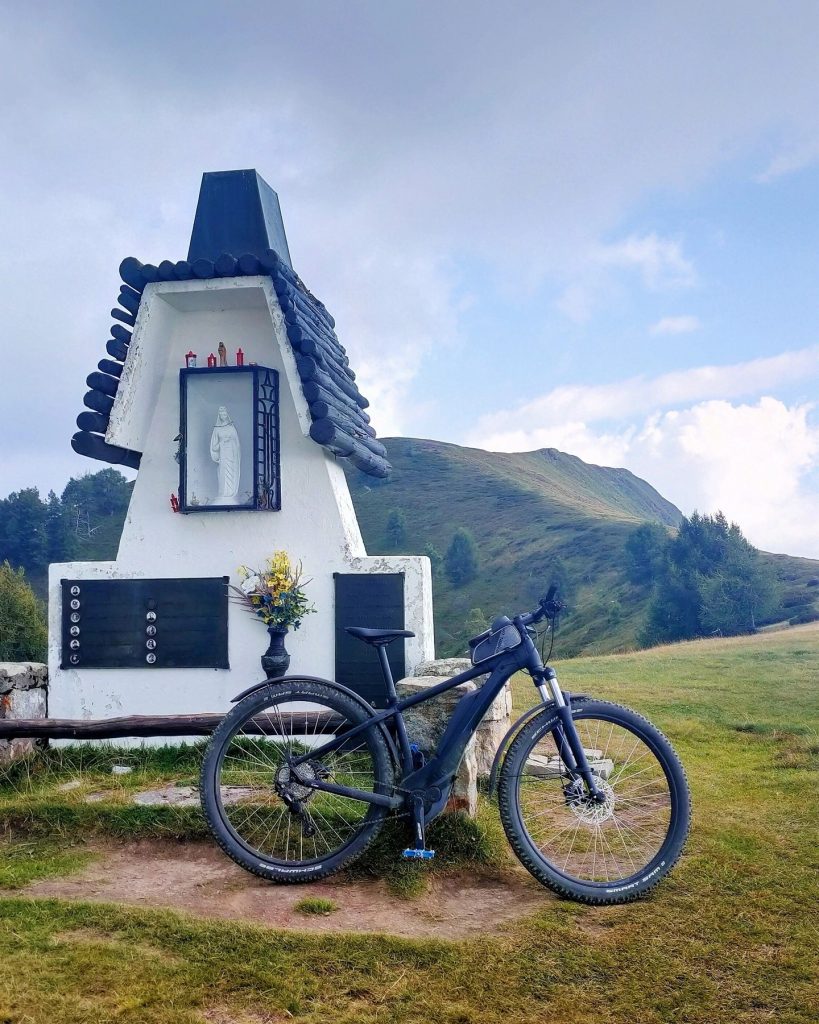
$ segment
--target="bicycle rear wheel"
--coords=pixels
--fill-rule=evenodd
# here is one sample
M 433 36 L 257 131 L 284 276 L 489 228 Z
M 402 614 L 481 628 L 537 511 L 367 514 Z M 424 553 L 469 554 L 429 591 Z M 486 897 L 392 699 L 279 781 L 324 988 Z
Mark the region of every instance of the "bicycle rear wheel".
M 380 830 L 387 809 L 352 797 L 313 789 L 307 783 L 316 779 L 366 792 L 389 793 L 393 782 L 392 762 L 384 738 L 377 728 L 366 729 L 330 753 L 292 768 L 290 760 L 322 745 L 368 719 L 368 710 L 331 684 L 293 677 L 250 694 L 232 709 L 214 733 L 203 762 L 200 787 L 203 812 L 220 847 L 245 869 L 276 882 L 303 882 L 325 877 L 361 854 Z
M 560 754 L 555 730 L 560 724 L 554 708 L 545 708 L 521 730 L 504 758 L 499 781 L 499 805 L 504 828 L 516 855 L 535 877 L 561 895 L 591 904 L 625 903 L 647 893 L 669 872 L 681 854 L 690 823 L 690 797 L 684 771 L 668 740 L 643 717 L 626 708 L 603 701 L 582 700 L 572 705 L 573 721 L 605 803 L 596 803 L 587 796 L 582 782 L 572 778 Z

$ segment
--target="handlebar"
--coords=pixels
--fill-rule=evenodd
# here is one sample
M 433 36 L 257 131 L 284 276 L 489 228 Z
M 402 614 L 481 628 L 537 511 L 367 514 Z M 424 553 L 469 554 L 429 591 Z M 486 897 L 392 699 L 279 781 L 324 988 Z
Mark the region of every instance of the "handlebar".
M 563 603 L 556 598 L 558 587 L 553 584 L 549 588 L 545 596 L 540 599 L 538 609 L 533 612 L 520 614 L 514 617 L 513 622 L 517 625 L 524 627 L 540 622 L 543 618 L 555 619 L 563 607 Z M 493 631 L 511 623 L 507 617 L 503 616 L 494 622 L 490 628 L 468 641 L 470 650 L 491 636 Z
M 558 589 L 556 585 L 552 584 L 544 597 L 540 599 L 538 609 L 534 612 L 522 614 L 516 617 L 524 626 L 531 625 L 541 621 L 544 618 L 554 619 L 559 613 L 563 605 L 556 597 Z

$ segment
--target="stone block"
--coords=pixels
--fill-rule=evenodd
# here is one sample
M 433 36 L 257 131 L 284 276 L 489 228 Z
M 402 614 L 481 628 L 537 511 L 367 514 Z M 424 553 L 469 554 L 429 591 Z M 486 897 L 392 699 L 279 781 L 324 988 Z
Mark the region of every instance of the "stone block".
M 426 751 L 434 750 L 445 729 L 454 709 L 463 695 L 476 689 L 474 683 L 466 682 L 455 687 L 420 705 L 410 708 L 403 713 L 411 739 Z M 400 697 L 404 698 L 429 689 L 441 683 L 440 677 L 426 675 L 409 677 L 398 682 L 395 686 Z
M 497 720 L 483 720 L 477 730 L 474 739 L 477 763 L 476 768 L 478 777 L 484 779 L 489 778 L 496 753 L 509 727 L 509 717 L 505 719 Z
M 41 719 L 46 717 L 47 709 L 46 690 L 42 688 L 33 688 L 29 689 L 16 689 L 3 696 L 3 717 L 9 719 Z
M 48 666 L 42 663 L 24 662 L 15 663 L 9 662 L 0 662 L 0 694 L 8 693 L 12 690 L 21 690 L 47 686 L 48 678 Z
M 510 686 L 508 682 L 492 703 L 477 729 L 473 742 L 478 778 L 488 778 L 499 745 L 511 724 L 512 698 Z M 423 662 L 416 668 L 416 676 L 425 680 L 425 687 L 438 684 L 443 678 L 449 678 L 465 671 L 472 665 L 468 658 L 450 658 Z M 488 678 L 488 674 L 483 674 L 474 680 L 458 686 L 418 709 L 411 709 L 410 713 L 417 710 L 419 714 L 448 719 L 454 706 L 463 694 L 484 684 Z M 412 683 L 410 678 L 402 682 Z
M 564 777 L 565 767 L 559 755 L 547 756 L 533 754 L 527 759 L 526 770 L 533 775 L 546 779 L 558 779 Z M 614 769 L 614 763 L 612 759 L 603 757 L 602 752 L 598 750 L 586 749 L 585 753 L 590 767 L 601 779 L 607 780 Z
M 48 673 L 47 666 L 41 663 L 23 662 L 21 663 L 0 663 L 0 719 L 34 719 L 47 717 L 47 689 Z M 42 741 L 25 738 L 8 741 L 0 739 L 0 764 L 5 764 L 31 753 Z
M 463 695 L 476 689 L 473 682 L 465 682 L 423 704 L 404 711 L 404 716 L 410 741 L 417 744 L 426 754 L 434 752 L 444 732 L 454 707 Z M 476 740 L 473 736 L 468 744 L 457 773 L 455 782 L 447 810 L 461 810 L 473 817 L 477 814 L 477 765 Z M 403 698 L 438 685 L 441 681 L 440 675 L 411 676 L 399 681 L 396 686 L 399 697 Z
M 435 676 L 447 678 L 457 675 L 471 668 L 471 661 L 467 658 L 448 658 L 431 660 L 421 662 L 417 667 L 414 674 L 420 676 Z M 486 678 L 482 676 L 475 681 L 479 684 Z

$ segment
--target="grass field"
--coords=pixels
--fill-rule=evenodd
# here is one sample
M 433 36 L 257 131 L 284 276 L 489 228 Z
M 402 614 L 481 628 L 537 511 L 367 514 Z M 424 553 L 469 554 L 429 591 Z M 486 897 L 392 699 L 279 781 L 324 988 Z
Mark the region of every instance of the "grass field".
M 117 907 L 22 898 L 11 894 L 0 900 L 0 1022 L 115 1022 L 258 1024 L 282 1021 L 467 1024 L 762 1024 L 815 1024 L 819 1016 L 816 910 L 819 819 L 816 790 L 819 749 L 819 625 L 747 638 L 698 642 L 634 654 L 557 662 L 564 687 L 631 704 L 653 720 L 671 737 L 688 770 L 694 797 L 694 826 L 686 853 L 676 870 L 649 899 L 626 907 L 595 909 L 559 901 L 544 890 L 541 909 L 499 935 L 461 942 L 399 940 L 378 936 L 307 936 Z M 4 885 L 23 884 L 27 878 L 67 870 L 85 857 L 83 838 L 95 829 L 122 835 L 196 833 L 201 827 L 194 812 L 172 818 L 113 799 L 97 809 L 54 787 L 55 779 L 77 775 L 77 765 L 7 784 L 0 805 L 5 841 Z M 184 778 L 184 764 L 144 766 L 145 778 Z M 518 705 L 530 704 L 533 691 L 522 681 L 515 692 Z M 81 785 L 101 785 L 86 762 Z

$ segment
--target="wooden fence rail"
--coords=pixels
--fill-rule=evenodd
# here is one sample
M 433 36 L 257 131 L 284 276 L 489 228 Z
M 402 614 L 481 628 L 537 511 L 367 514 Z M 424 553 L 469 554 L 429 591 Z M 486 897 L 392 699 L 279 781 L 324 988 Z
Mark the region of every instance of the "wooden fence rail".
M 0 719 L 0 740 L 27 738 L 75 739 L 101 739 L 131 737 L 172 736 L 206 736 L 214 731 L 225 716 L 218 714 L 169 716 L 133 716 L 96 720 L 55 719 Z M 243 729 L 258 735 L 277 735 L 281 730 L 280 722 L 286 726 L 285 733 L 317 735 L 333 731 L 340 723 L 338 716 L 325 712 L 285 711 L 279 716 L 260 715 L 253 719 L 254 729 Z

